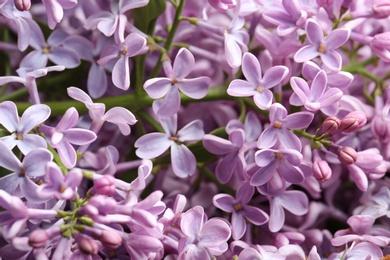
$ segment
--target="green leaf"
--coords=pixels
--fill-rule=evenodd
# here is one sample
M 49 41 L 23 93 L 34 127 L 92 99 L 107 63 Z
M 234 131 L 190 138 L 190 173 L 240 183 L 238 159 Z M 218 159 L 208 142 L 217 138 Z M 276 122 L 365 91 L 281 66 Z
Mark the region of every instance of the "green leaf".
M 147 34 L 152 35 L 154 30 L 156 20 L 165 10 L 166 7 L 165 0 L 150 0 L 149 4 L 146 6 L 139 8 L 133 10 L 134 23 L 136 27 L 142 31 Z

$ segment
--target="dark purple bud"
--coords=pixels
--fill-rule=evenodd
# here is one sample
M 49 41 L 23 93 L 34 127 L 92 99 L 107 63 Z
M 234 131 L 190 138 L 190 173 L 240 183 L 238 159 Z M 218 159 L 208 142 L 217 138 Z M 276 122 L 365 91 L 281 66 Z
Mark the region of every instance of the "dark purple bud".
M 96 255 L 98 252 L 98 246 L 96 242 L 92 239 L 90 238 L 83 238 L 78 241 L 79 250 L 83 253 L 87 255 Z
M 14 0 L 15 7 L 20 11 L 26 11 L 30 9 L 31 5 L 31 0 Z
M 113 176 L 109 175 L 104 175 L 104 176 L 94 181 L 94 188 L 97 194 L 109 196 L 113 195 L 115 191 L 115 179 Z
M 101 235 L 100 240 L 105 248 L 112 250 L 116 249 L 117 248 L 121 245 L 122 241 L 122 240 L 121 236 L 113 231 L 105 230 L 103 230 L 102 237 Z
M 323 160 L 319 160 L 314 162 L 312 168 L 314 177 L 318 180 L 318 181 L 323 182 L 330 179 L 332 175 L 332 171 L 327 162 Z
M 49 238 L 49 237 L 46 231 L 41 229 L 37 229 L 30 234 L 28 242 L 29 245 L 34 248 L 40 248 L 44 247 L 47 242 Z
M 345 116 L 340 122 L 340 129 L 345 133 L 350 133 L 360 129 L 361 128 L 366 124 L 367 120 L 366 116 L 365 116 L 364 112 L 360 111 L 353 111 Z
M 321 126 L 321 132 L 324 133 L 335 134 L 338 130 L 340 126 L 340 122 L 339 119 L 333 116 L 330 116 L 325 119 Z
M 318 5 L 318 6 L 326 8 L 331 7 L 334 2 L 334 0 L 316 0 L 316 1 Z
M 344 147 L 342 148 L 341 148 L 338 154 L 338 158 L 341 163 L 348 165 L 355 163 L 357 159 L 357 153 L 353 148 L 349 147 Z

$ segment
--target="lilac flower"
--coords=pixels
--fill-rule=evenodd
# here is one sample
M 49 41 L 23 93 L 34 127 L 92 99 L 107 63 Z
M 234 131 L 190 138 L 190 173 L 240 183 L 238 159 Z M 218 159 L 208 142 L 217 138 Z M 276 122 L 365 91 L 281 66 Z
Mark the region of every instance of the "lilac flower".
M 242 53 L 248 51 L 247 45 L 249 41 L 249 37 L 248 33 L 243 30 L 242 29 L 245 24 L 245 19 L 238 17 L 238 12 L 236 11 L 234 16 L 232 20 L 224 31 L 224 48 L 226 60 L 230 67 L 235 68 L 239 67 L 241 65 Z
M 28 200 L 37 201 L 37 195 L 36 190 L 38 186 L 35 182 L 41 179 L 45 174 L 45 165 L 54 158 L 51 153 L 45 149 L 41 148 L 37 148 L 30 152 L 24 157 L 22 163 L 18 159 L 8 147 L 2 142 L 0 142 L 0 150 L 2 151 L 2 155 L 0 158 L 0 166 L 12 171 L 11 173 L 1 178 L 0 179 L 0 189 L 5 191 L 12 195 L 15 193 L 17 188 L 19 188 L 23 196 Z
M 194 58 L 191 52 L 184 48 L 181 48 L 177 54 L 172 67 L 168 61 L 164 61 L 164 70 L 167 77 L 161 77 L 147 80 L 144 84 L 144 89 L 151 98 L 156 99 L 164 97 L 163 101 L 157 113 L 158 117 L 168 117 L 172 116 L 179 111 L 180 105 L 180 95 L 179 90 L 189 97 L 196 99 L 201 99 L 207 94 L 209 86 L 211 82 L 210 78 L 206 77 L 199 77 L 191 79 L 184 78 L 189 75 L 195 64 Z
M 257 58 L 252 54 L 248 52 L 244 54 L 242 66 L 243 73 L 247 81 L 242 80 L 238 79 L 232 81 L 227 89 L 227 93 L 232 96 L 242 97 L 252 96 L 255 103 L 259 108 L 264 110 L 269 109 L 272 103 L 273 95 L 269 89 L 277 85 L 287 76 L 288 72 L 288 68 L 284 66 L 275 66 L 266 71 L 263 78 L 260 64 Z
M 345 43 L 346 43 L 349 38 L 351 31 L 347 28 L 342 28 L 331 31 L 324 40 L 324 34 L 319 24 L 313 19 L 308 19 L 306 23 L 306 33 L 309 44 L 303 47 L 295 53 L 294 58 L 295 62 L 301 63 L 302 62 L 308 61 L 318 56 L 319 56 L 324 64 L 333 70 L 340 70 L 342 64 L 341 55 L 335 50 L 338 48 Z
M 348 247 L 346 250 L 339 253 L 333 253 L 329 256 L 328 260 L 350 259 L 382 259 L 383 257 L 383 253 L 380 247 L 376 246 L 376 245 L 369 242 L 361 242 L 359 243 L 353 243 L 352 246 Z
M 24 155 L 37 148 L 46 148 L 47 146 L 46 142 L 43 138 L 36 134 L 29 134 L 30 131 L 37 126 L 42 123 L 49 117 L 50 113 L 50 109 L 48 106 L 39 104 L 30 106 L 23 114 L 21 118 L 19 118 L 16 105 L 10 101 L 5 101 L 0 104 L 0 124 L 2 124 L 5 129 L 11 133 L 11 135 L 2 137 L 0 139 L 5 145 L 12 149 L 17 146 Z
M 180 226 L 183 233 L 184 237 L 180 239 L 178 250 L 179 255 L 178 259 L 210 259 L 214 256 L 222 255 L 228 248 L 227 241 L 231 234 L 230 227 L 224 220 L 215 218 L 207 221 L 207 217 L 204 213 L 204 209 L 200 206 L 195 206 L 195 207 L 182 214 Z
M 64 15 L 64 13 L 63 9 L 69 9 L 73 7 L 77 4 L 77 0 L 42 0 L 43 3 L 46 10 L 47 18 L 48 25 L 50 29 L 54 29 L 54 28 L 58 22 L 59 23 L 62 19 Z
M 55 71 L 62 71 L 66 68 L 63 66 L 51 66 L 39 69 L 27 68 L 20 68 L 16 70 L 18 76 L 6 76 L 0 77 L 0 85 L 6 84 L 10 82 L 17 82 L 23 84 L 26 88 L 30 95 L 33 104 L 39 104 L 40 100 L 37 86 L 36 79 L 45 76 L 48 72 Z
M 269 113 L 270 124 L 263 132 L 259 138 L 258 143 L 258 148 L 270 148 L 279 142 L 284 146 L 289 149 L 294 149 L 300 151 L 302 146 L 300 141 L 298 137 L 288 129 L 303 129 L 307 128 L 312 121 L 314 116 L 311 112 L 299 112 L 288 115 L 285 107 L 277 102 L 270 107 L 270 115 Z
M 226 194 L 218 194 L 214 196 L 213 200 L 213 204 L 218 208 L 226 212 L 232 213 L 232 217 L 231 221 L 232 225 L 232 235 L 233 239 L 237 240 L 244 236 L 247 226 L 245 220 L 246 219 L 255 225 L 261 225 L 267 222 L 269 218 L 265 212 L 258 208 L 253 206 L 247 205 L 251 199 L 254 193 L 254 188 L 246 184 L 242 184 L 238 189 L 235 198 L 230 195 Z
M 38 186 L 37 191 L 40 197 L 45 198 L 50 198 L 54 197 L 60 200 L 68 200 L 73 198 L 75 194 L 75 191 L 80 184 L 83 178 L 82 173 L 80 169 L 73 169 L 64 175 L 64 174 L 58 166 L 58 165 L 53 162 L 48 162 L 46 166 L 46 174 L 45 183 Z
M 335 114 L 336 110 L 334 109 L 328 110 L 326 109 L 332 106 L 342 98 L 343 92 L 336 88 L 331 88 L 326 91 L 327 85 L 327 77 L 325 71 L 321 70 L 317 74 L 309 86 L 306 81 L 298 77 L 292 77 L 290 81 L 291 86 L 301 102 L 308 111 L 315 112 L 321 110 L 328 115 Z M 296 105 L 295 101 L 293 105 Z
M 126 38 L 122 39 L 116 39 L 116 45 L 110 45 L 106 47 L 103 51 L 99 60 L 98 59 L 98 64 L 103 65 L 107 64 L 111 59 L 117 59 L 112 71 L 112 78 L 113 84 L 117 87 L 121 89 L 126 90 L 130 87 L 130 77 L 129 62 L 129 58 L 143 53 L 147 50 L 146 43 L 146 39 L 138 33 L 130 33 Z
M 95 133 L 89 130 L 78 128 L 73 128 L 78 122 L 79 116 L 77 111 L 73 106 L 66 111 L 64 115 L 59 122 L 56 127 L 52 127 L 44 125 L 40 126 L 39 130 L 44 133 L 49 140 L 51 146 L 57 150 L 62 162 L 63 162 L 66 167 L 71 168 L 75 166 L 77 159 L 76 151 L 71 144 L 80 145 L 84 145 L 89 144 L 94 141 L 97 137 Z
M 380 190 L 371 197 L 371 201 L 369 204 L 360 206 L 355 209 L 354 214 L 363 215 L 370 215 L 374 217 L 375 219 L 379 218 L 383 216 L 390 217 L 390 191 L 388 187 L 382 186 Z
M 290 190 L 283 193 L 283 194 L 278 196 L 269 198 L 270 205 L 270 209 L 269 228 L 271 232 L 277 232 L 283 227 L 285 219 L 285 214 L 283 208 L 298 216 L 302 216 L 308 212 L 308 199 L 306 195 L 302 191 Z
M 181 130 L 177 131 L 177 115 L 171 118 L 160 119 L 160 123 L 164 129 L 165 133 L 152 133 L 144 135 L 137 140 L 134 145 L 137 148 L 136 153 L 140 158 L 147 159 L 158 157 L 170 148 L 172 168 L 175 174 L 179 177 L 183 178 L 193 175 L 196 169 L 196 158 L 184 143 L 201 140 L 204 134 L 202 121 L 198 120 L 193 121 L 184 126 Z

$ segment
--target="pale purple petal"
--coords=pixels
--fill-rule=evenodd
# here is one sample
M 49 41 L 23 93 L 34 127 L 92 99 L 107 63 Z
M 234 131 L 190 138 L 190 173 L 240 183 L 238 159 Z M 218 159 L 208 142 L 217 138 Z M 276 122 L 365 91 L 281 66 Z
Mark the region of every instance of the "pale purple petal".
M 18 186 L 20 181 L 19 173 L 12 173 L 0 178 L 0 190 L 7 192 L 9 194 L 13 194 L 15 190 Z
M 243 147 L 243 146 L 245 142 L 245 133 L 243 129 L 237 129 L 233 131 L 229 134 L 229 139 L 233 145 L 234 145 L 239 148 Z
M 151 133 L 141 137 L 135 142 L 134 146 L 137 148 L 136 153 L 138 157 L 145 159 L 151 159 L 157 157 L 166 151 L 173 143 L 166 134 L 162 133 Z
M 27 54 L 22 60 L 20 64 L 20 67 L 31 67 L 36 69 L 43 68 L 47 65 L 48 60 L 48 56 L 42 54 L 42 50 L 36 50 Z
M 178 137 L 180 141 L 197 141 L 202 139 L 204 135 L 203 127 L 203 123 L 202 121 L 198 119 L 191 122 L 186 125 L 180 130 L 178 131 L 177 136 Z
M 66 167 L 69 168 L 73 168 L 75 165 L 77 161 L 77 157 L 76 152 L 73 146 L 68 142 L 61 142 L 54 146 L 54 148 L 56 148 L 61 160 Z
M 278 136 L 277 134 L 278 130 L 272 126 L 270 126 L 266 128 L 260 136 L 258 141 L 257 146 L 260 148 L 270 148 L 274 146 L 277 142 L 278 140 Z
M 286 117 L 284 122 L 283 123 L 284 127 L 288 128 L 289 129 L 304 129 L 308 127 L 312 121 L 314 117 L 314 114 L 309 112 L 298 112 L 289 115 Z
M 276 159 L 276 154 L 274 150 L 267 149 L 263 149 L 258 151 L 257 151 L 255 155 L 255 161 L 258 166 L 261 167 L 267 166 L 269 164 Z
M 0 137 L 0 141 L 4 144 L 10 149 L 12 150 L 18 143 L 19 139 L 18 141 L 17 136 L 14 132 L 14 134 L 8 135 L 9 136 Z
M 184 79 L 177 85 L 179 85 L 179 89 L 186 95 L 194 99 L 200 99 L 206 96 L 207 93 L 212 80 L 208 77 L 197 77 L 199 78 L 189 79 Z
M 26 133 L 28 132 L 38 125 L 42 123 L 49 117 L 51 112 L 50 108 L 46 105 L 40 104 L 39 104 L 28 107 L 23 114 L 20 120 L 20 129 L 17 130 L 21 132 L 22 133 Z
M 204 222 L 204 209 L 200 206 L 195 206 L 195 207 L 182 214 L 182 218 L 180 224 L 181 229 L 184 234 L 185 235 L 190 238 L 194 238 L 199 234 L 202 229 Z
M 79 117 L 78 111 L 73 107 L 69 107 L 71 108 L 67 109 L 63 116 L 55 128 L 58 131 L 62 131 L 73 127 L 77 124 Z
M 68 68 L 74 68 L 80 65 L 80 59 L 78 55 L 73 51 L 62 47 L 58 47 L 54 49 L 48 54 L 48 56 L 49 60 L 53 62 L 54 64 L 66 66 L 64 67 Z
M 243 55 L 242 66 L 242 70 L 243 74 L 248 82 L 256 86 L 260 86 L 260 82 L 262 78 L 262 73 L 261 66 L 257 58 L 252 54 L 248 52 L 247 52 Z
M 305 176 L 304 175 L 300 169 L 289 164 L 285 162 L 284 163 L 280 163 L 278 167 L 278 170 L 283 179 L 290 183 L 297 184 L 297 183 L 301 183 L 305 180 Z
M 284 224 L 285 218 L 285 214 L 283 208 L 280 203 L 279 200 L 275 199 L 271 199 L 270 202 L 270 210 L 271 208 L 269 222 L 269 228 L 271 232 L 276 232 L 280 230 Z
M 246 81 L 238 79 L 234 80 L 229 84 L 228 90 L 227 88 L 227 93 L 232 96 L 241 97 L 245 97 L 252 96 L 257 93 L 256 88 L 256 86 L 252 85 L 253 84 Z
M 245 206 L 244 209 L 246 219 L 247 219 L 252 223 L 256 225 L 262 225 L 266 223 L 269 219 L 269 217 L 265 212 L 260 209 L 256 207 L 250 206 Z
M 219 161 L 215 171 L 216 171 L 216 175 L 219 181 L 224 184 L 228 182 L 231 178 L 234 172 L 238 166 L 237 166 L 240 162 L 240 160 L 236 153 L 230 153 L 224 157 Z M 241 162 L 241 166 L 242 168 L 242 164 Z
M 125 42 L 124 43 L 127 48 L 127 51 L 126 56 L 131 57 L 138 55 L 141 51 L 143 51 L 146 45 L 146 39 L 139 34 L 137 33 L 131 33 L 125 38 Z
M 312 45 L 308 45 L 303 47 L 296 52 L 294 56 L 294 61 L 298 63 L 302 63 L 308 61 L 309 61 L 318 56 L 319 54 L 317 50 L 317 47 Z
M 45 7 L 48 20 L 48 25 L 50 29 L 54 29 L 54 28 L 58 22 L 59 23 L 62 20 L 63 16 L 63 10 L 61 6 L 58 2 L 59 1 L 49 0 L 42 0 L 42 4 L 43 3 Z
M 306 214 L 308 211 L 308 206 L 309 204 L 307 196 L 303 192 L 294 190 L 289 190 L 291 191 L 286 191 L 285 193 L 278 197 L 278 200 L 281 205 L 287 210 L 296 215 L 300 216 Z
M 124 13 L 129 10 L 145 6 L 146 5 L 149 3 L 149 0 L 123 0 L 121 3 L 121 10 L 120 8 L 121 13 Z
M 45 171 L 46 163 L 52 160 L 53 159 L 53 155 L 47 150 L 43 148 L 38 148 L 33 151 L 29 153 L 24 157 L 23 162 L 24 166 L 26 170 L 26 175 L 29 177 L 37 177 L 45 175 Z
M 321 27 L 320 26 L 314 19 L 308 19 L 306 25 L 306 34 L 308 39 L 312 44 L 317 46 L 324 42 L 324 34 Z
M 73 87 L 68 87 L 67 90 L 68 95 L 72 98 L 83 103 L 88 104 L 92 104 L 93 102 L 91 98 L 85 92 L 79 88 Z
M 262 87 L 268 88 L 268 89 L 273 87 L 280 83 L 288 74 L 289 71 L 287 67 L 283 66 L 275 66 L 273 67 L 272 67 L 265 72 L 262 82 Z
M 293 133 L 287 129 L 283 129 L 280 131 L 278 131 L 278 136 L 280 143 L 281 143 L 288 149 L 294 149 L 298 151 L 302 151 L 301 150 L 302 145 L 300 139 Z
M 27 134 L 23 135 L 23 140 L 17 141 L 17 145 L 20 150 L 23 154 L 27 154 L 31 152 L 33 150 L 37 148 L 46 148 L 47 146 L 45 139 L 38 135 L 34 134 Z
M 323 94 L 327 85 L 327 76 L 325 72 L 326 71 L 320 70 L 317 74 L 313 80 L 313 81 L 311 84 L 311 95 L 312 99 L 309 101 L 318 101 L 319 99 Z
M 91 96 L 93 98 L 98 98 L 102 96 L 103 96 L 107 89 L 107 84 L 108 80 L 107 79 L 107 75 L 104 69 L 99 65 L 95 63 L 92 63 L 88 74 L 87 84 L 88 92 Z
M 12 171 L 14 171 L 19 172 L 19 171 L 23 166 L 19 160 L 9 148 L 2 142 L 0 142 L 0 149 L 2 152 L 1 156 L 0 157 L 0 166 L 1 166 Z
M 331 50 L 336 49 L 345 44 L 349 38 L 351 31 L 349 28 L 340 28 L 330 32 L 327 36 L 325 40 L 325 45 L 327 50 Z
M 180 107 L 180 95 L 179 91 L 176 86 L 173 86 L 168 92 L 164 98 L 156 114 L 160 117 L 171 117 L 177 113 L 179 111 Z
M 261 91 L 263 92 L 256 92 L 253 97 L 254 102 L 260 109 L 267 110 L 271 107 L 273 97 L 273 93 L 268 89 L 265 88 Z
M 232 215 L 231 223 L 232 225 L 232 235 L 233 239 L 237 240 L 241 238 L 242 238 L 245 233 L 246 229 L 246 224 L 245 219 L 242 214 L 243 213 L 238 213 L 234 212 Z
M 230 228 L 228 224 L 224 221 L 220 219 L 214 218 L 209 220 L 209 221 L 205 223 L 200 233 L 200 240 L 199 245 L 201 245 L 207 247 L 215 247 L 227 242 L 231 234 Z
M 17 27 L 18 35 L 17 39 L 17 43 L 19 50 L 23 51 L 26 50 L 29 44 L 30 38 L 30 27 L 28 22 L 24 19 L 13 19 L 14 22 Z
M 276 161 L 272 161 L 272 162 L 265 166 L 261 168 L 257 171 L 255 172 L 251 179 L 250 184 L 254 186 L 260 186 L 270 181 L 273 175 L 275 174 L 276 170 Z
M 176 176 L 183 178 L 193 175 L 196 169 L 196 159 L 195 157 L 189 149 L 184 145 L 178 145 L 174 142 L 171 147 L 171 160 L 173 172 L 174 172 Z
M 121 55 L 121 56 L 117 62 L 116 62 L 112 71 L 112 80 L 115 86 L 121 89 L 126 90 L 130 87 L 130 78 L 129 65 L 129 61 L 127 56 Z
M 217 155 L 223 155 L 232 152 L 237 149 L 237 147 L 227 140 L 216 136 L 208 134 L 204 136 L 202 141 L 205 148 L 210 152 Z
M 343 96 L 343 92 L 340 90 L 336 88 L 332 88 L 330 89 L 324 93 L 318 101 L 320 102 L 322 107 L 325 107 L 330 106 L 334 104 L 339 101 L 342 97 Z
M 337 70 L 337 71 L 341 69 L 342 61 L 341 55 L 335 51 L 330 50 L 325 53 L 320 53 L 320 56 L 324 64 L 330 68 L 330 69 Z
M 233 36 L 226 34 L 225 37 L 225 55 L 228 63 L 230 67 L 235 68 L 239 67 L 241 64 L 242 52 L 239 45 L 238 45 Z
M 134 125 L 137 121 L 134 115 L 128 110 L 122 107 L 114 107 L 109 110 L 103 117 L 106 121 L 117 125 L 119 129 L 123 135 L 129 135 L 131 131 L 129 124 L 130 125 Z
M 20 77 L 16 76 L 1 76 L 0 79 L 0 84 L 2 85 L 7 84 L 11 82 L 17 82 L 22 84 L 26 84 L 26 80 Z
M 66 130 L 63 133 L 63 140 L 76 145 L 83 145 L 92 143 L 97 137 L 95 133 L 91 131 L 86 129 L 77 128 L 74 128 Z
M 213 202 L 214 206 L 226 212 L 233 212 L 234 210 L 233 206 L 234 204 L 234 199 L 231 195 L 225 194 L 218 194 L 213 197 Z
M 185 48 L 181 48 L 178 52 L 174 61 L 173 66 L 173 75 L 175 79 L 182 79 L 189 75 L 193 68 L 195 63 L 195 61 L 194 57 L 190 51 Z
M 9 101 L 5 101 L 0 104 L 0 124 L 2 124 L 9 132 L 13 132 L 17 130 L 19 122 L 19 118 L 16 105 L 13 102 Z
M 290 80 L 290 84 L 293 90 L 302 103 L 305 103 L 306 101 L 310 96 L 310 90 L 308 85 L 306 81 L 301 78 L 296 77 L 292 77 Z
M 150 97 L 154 99 L 158 99 L 161 98 L 167 94 L 170 89 L 172 85 L 171 79 L 167 78 L 154 78 L 146 81 L 143 86 L 145 90 Z

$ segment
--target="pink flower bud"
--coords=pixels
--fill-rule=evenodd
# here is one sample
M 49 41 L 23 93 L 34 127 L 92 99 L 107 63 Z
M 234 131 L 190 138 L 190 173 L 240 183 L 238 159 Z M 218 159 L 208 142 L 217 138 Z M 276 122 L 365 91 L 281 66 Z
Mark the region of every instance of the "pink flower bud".
M 372 8 L 375 14 L 375 17 L 378 18 L 385 18 L 389 16 L 390 14 L 390 2 L 387 0 L 375 0 Z
M 314 177 L 319 181 L 321 182 L 325 182 L 325 181 L 330 179 L 332 175 L 332 171 L 327 162 L 323 160 L 319 160 L 314 162 L 312 168 Z
M 338 130 L 340 126 L 340 122 L 339 119 L 333 116 L 330 116 L 325 119 L 321 126 L 321 132 L 324 133 L 335 134 Z
M 360 111 L 353 111 L 346 115 L 340 122 L 340 129 L 345 133 L 350 133 L 360 129 L 361 128 L 366 124 L 367 120 L 366 116 L 365 116 L 364 112 Z
M 96 255 L 98 252 L 98 246 L 96 242 L 93 239 L 89 238 L 83 238 L 79 240 L 78 243 L 79 250 L 83 253 L 87 255 Z
M 109 175 L 105 175 L 95 180 L 94 181 L 94 188 L 97 194 L 99 194 L 109 196 L 113 195 L 115 191 L 115 179 L 113 176 Z
M 342 148 L 341 148 L 338 154 L 338 158 L 341 163 L 348 165 L 355 163 L 357 159 L 357 153 L 353 148 L 349 147 L 344 147 Z
M 32 232 L 29 237 L 28 243 L 31 247 L 36 248 L 40 248 L 44 247 L 49 238 L 49 237 L 46 231 L 41 229 L 37 229 Z
M 103 230 L 102 235 L 100 238 L 101 243 L 102 241 L 103 246 L 107 248 L 108 249 L 113 250 L 117 248 L 121 245 L 122 241 L 122 240 L 121 236 L 114 232 L 115 231 Z
M 20 11 L 26 11 L 30 9 L 31 5 L 31 0 L 14 0 L 15 7 Z

